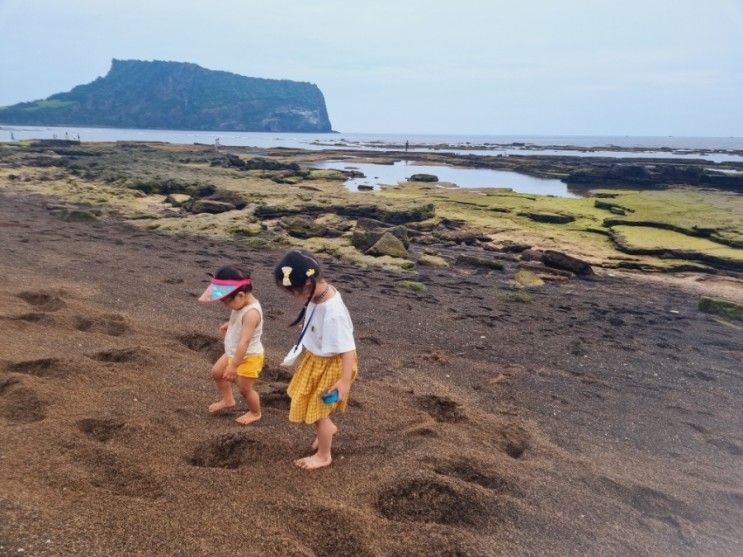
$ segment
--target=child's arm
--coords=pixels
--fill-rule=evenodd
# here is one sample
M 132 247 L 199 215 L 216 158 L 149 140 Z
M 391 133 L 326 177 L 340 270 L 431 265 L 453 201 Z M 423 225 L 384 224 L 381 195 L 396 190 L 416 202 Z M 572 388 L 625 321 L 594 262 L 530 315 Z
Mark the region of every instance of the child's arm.
M 353 372 L 353 367 L 355 360 L 356 354 L 355 350 L 340 353 L 341 359 L 341 366 L 342 370 L 341 377 L 328 391 L 329 392 L 337 389 L 339 393 L 339 400 L 346 400 L 350 390 Z
M 261 318 L 258 310 L 248 310 L 242 319 L 243 329 L 234 357 L 231 362 L 225 369 L 223 375 L 223 379 L 228 380 L 234 380 L 237 375 L 237 368 L 244 358 L 253 333 L 260 322 Z
M 227 332 L 229 326 L 229 322 L 224 322 L 224 323 L 220 325 L 218 329 L 220 336 L 225 336 Z

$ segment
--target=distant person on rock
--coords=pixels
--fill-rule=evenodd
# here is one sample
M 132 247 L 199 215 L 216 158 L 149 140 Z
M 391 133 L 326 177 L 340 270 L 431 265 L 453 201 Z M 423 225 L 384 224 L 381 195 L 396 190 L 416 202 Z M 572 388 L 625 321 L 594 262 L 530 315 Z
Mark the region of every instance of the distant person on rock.
M 303 322 L 302 332 L 294 348 L 285 359 L 283 365 L 292 365 L 295 360 L 299 362 L 288 387 L 288 393 L 291 399 L 289 418 L 291 422 L 313 424 L 316 434 L 312 447 L 314 454 L 294 461 L 296 465 L 305 469 L 314 469 L 330 465 L 332 461 L 331 450 L 332 440 L 338 429 L 330 418 L 330 414 L 337 409 L 344 411 L 348 405 L 350 388 L 357 374 L 357 355 L 350 316 L 339 291 L 324 278 L 319 262 L 308 252 L 292 250 L 281 259 L 274 269 L 276 283 L 297 301 L 305 301 L 299 316 L 290 326 Z
M 409 147 L 409 142 L 410 141 L 406 140 L 405 145 L 405 151 L 407 154 Z
M 259 396 L 253 385 L 261 372 L 264 364 L 264 350 L 261 340 L 263 325 L 263 315 L 261 305 L 252 293 L 253 283 L 249 275 L 232 266 L 227 266 L 219 269 L 212 279 L 210 284 L 200 297 L 198 301 L 207 303 L 220 301 L 231 311 L 229 320 L 219 327 L 219 332 L 224 338 L 224 353 L 213 366 L 212 375 L 222 398 L 208 407 L 209 412 L 213 414 L 235 407 L 235 401 L 232 390 L 232 383 L 236 380 L 239 389 L 247 404 L 248 412 L 234 420 L 241 425 L 248 425 L 259 420 L 262 416 Z

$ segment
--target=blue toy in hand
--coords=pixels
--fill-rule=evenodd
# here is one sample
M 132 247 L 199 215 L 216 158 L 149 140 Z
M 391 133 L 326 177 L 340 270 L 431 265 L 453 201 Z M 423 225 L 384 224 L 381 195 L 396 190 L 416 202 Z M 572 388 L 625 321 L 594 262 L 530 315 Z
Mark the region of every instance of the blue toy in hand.
M 337 388 L 331 391 L 323 394 L 322 393 L 321 397 L 324 403 L 324 404 L 328 405 L 339 401 L 339 392 Z

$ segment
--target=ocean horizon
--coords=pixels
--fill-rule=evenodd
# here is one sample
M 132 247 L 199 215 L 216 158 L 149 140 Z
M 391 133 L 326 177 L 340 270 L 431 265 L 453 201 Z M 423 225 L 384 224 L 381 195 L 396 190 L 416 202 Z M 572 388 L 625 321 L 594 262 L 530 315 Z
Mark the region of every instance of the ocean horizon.
M 541 135 L 519 134 L 475 134 L 453 133 L 442 134 L 410 133 L 330 132 L 326 133 L 272 132 L 248 132 L 209 130 L 184 130 L 117 128 L 74 126 L 32 126 L 0 124 L 0 141 L 9 141 L 10 132 L 14 133 L 17 139 L 51 139 L 53 134 L 62 139 L 65 133 L 75 136 L 79 133 L 82 141 L 107 141 L 148 140 L 182 144 L 202 140 L 206 143 L 212 143 L 218 137 L 222 145 L 233 145 L 233 141 L 252 141 L 258 146 L 274 145 L 281 146 L 281 142 L 296 142 L 306 146 L 316 140 L 329 141 L 403 143 L 407 140 L 413 143 L 427 144 L 476 145 L 522 143 L 542 145 L 589 147 L 605 147 L 737 150 L 743 149 L 743 137 L 668 136 L 600 135 L 563 135 L 549 134 Z

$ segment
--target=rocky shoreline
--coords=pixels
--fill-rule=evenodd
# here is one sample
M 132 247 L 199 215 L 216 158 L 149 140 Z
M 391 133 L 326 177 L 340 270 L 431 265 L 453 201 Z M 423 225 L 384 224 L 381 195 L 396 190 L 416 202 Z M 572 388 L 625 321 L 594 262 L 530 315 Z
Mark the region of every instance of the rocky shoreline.
M 228 147 L 216 152 L 211 147 L 128 143 L 107 144 L 43 141 L 0 146 L 0 176 L 6 184 L 50 196 L 49 210 L 64 221 L 116 217 L 150 229 L 230 238 L 254 248 L 302 245 L 365 265 L 383 266 L 415 275 L 417 267 L 433 264 L 441 266 L 459 265 L 462 250 L 488 268 L 500 252 L 526 265 L 543 264 L 545 252 L 560 252 L 563 261 L 574 260 L 596 268 L 739 275 L 743 270 L 743 199 L 738 193 L 708 188 L 683 177 L 696 176 L 697 182 L 710 179 L 703 166 L 675 162 L 647 163 L 648 176 L 685 179 L 682 185 L 671 186 L 657 181 L 642 189 L 627 189 L 641 180 L 631 163 L 618 163 L 633 177 L 619 190 L 611 180 L 600 180 L 601 189 L 589 189 L 582 198 L 572 199 L 514 193 L 500 188 L 462 189 L 432 181 L 436 176 L 421 175 L 416 179 L 375 192 L 348 192 L 342 182 L 359 174 L 353 170 L 316 169 L 312 165 L 323 160 L 391 162 L 403 154 L 275 149 L 257 151 Z M 568 180 L 586 172 L 580 165 L 590 164 L 593 175 L 601 174 L 605 159 L 585 161 L 569 157 L 477 157 L 476 164 Z M 409 154 L 407 159 L 436 164 L 468 165 L 470 157 L 433 154 Z M 540 279 L 554 280 L 547 269 L 539 268 Z M 575 262 L 559 269 L 574 274 Z

